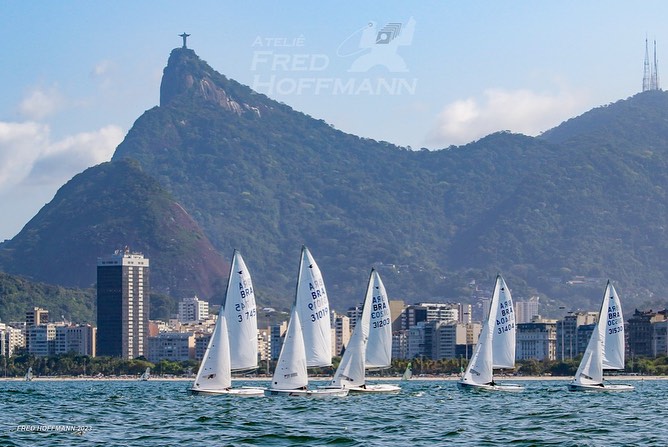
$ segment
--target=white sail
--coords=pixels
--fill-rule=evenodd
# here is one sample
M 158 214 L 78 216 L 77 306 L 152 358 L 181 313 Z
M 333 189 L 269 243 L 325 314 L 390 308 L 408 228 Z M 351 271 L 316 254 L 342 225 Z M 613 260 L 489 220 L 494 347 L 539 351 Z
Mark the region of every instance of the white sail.
M 297 288 L 296 304 L 302 328 L 306 353 L 307 366 L 312 367 L 330 366 L 332 358 L 331 327 L 329 305 L 327 294 L 320 270 L 307 248 L 303 245 L 302 250 Z
M 392 343 L 392 336 L 391 317 L 388 299 L 385 287 L 377 271 L 372 270 L 365 300 L 365 308 L 370 300 L 369 325 L 365 364 L 367 369 L 380 368 L 386 368 L 391 365 Z
M 339 364 L 331 384 L 332 386 L 345 388 L 350 387 L 358 387 L 364 385 L 365 381 L 365 359 L 366 337 L 363 328 L 365 325 L 359 322 L 355 328 Z
M 490 325 L 493 329 L 492 349 L 493 355 L 493 368 L 515 368 L 516 333 L 515 314 L 511 294 L 503 278 L 498 274 L 495 286 L 494 293 L 493 302 L 496 301 L 496 314 L 494 318 L 490 320 Z
M 145 371 L 141 375 L 139 380 L 146 381 L 150 379 L 150 367 L 147 367 Z
M 231 378 L 231 374 L 228 336 L 228 332 L 225 315 L 221 312 L 219 316 L 195 380 L 193 390 L 222 390 L 230 388 L 232 383 Z
M 599 325 L 603 326 L 604 335 L 602 363 L 603 369 L 624 369 L 625 365 L 625 348 L 624 325 L 621 302 L 613 285 L 609 281 L 606 290 L 606 295 L 607 300 L 601 310 L 601 314 L 599 318 Z M 604 325 L 601 320 L 605 321 Z
M 32 367 L 29 367 L 24 378 L 26 382 L 27 381 L 31 381 L 33 378 Z
M 484 323 L 477 343 L 462 379 L 463 383 L 482 384 L 487 384 L 493 382 L 492 334 L 493 327 L 490 324 L 490 319 L 487 319 Z M 496 313 L 491 309 L 496 309 L 493 302 L 490 310 L 490 314 Z
M 302 328 L 296 306 L 293 306 L 287 330 L 276 368 L 274 372 L 270 389 L 286 390 L 297 389 L 308 386 L 306 358 Z
M 411 379 L 412 377 L 412 365 L 410 361 L 407 365 L 405 370 L 402 376 L 402 381 L 406 381 Z
M 504 280 L 501 276 L 497 275 L 489 311 L 488 318 L 484 321 L 483 326 L 479 339 L 463 377 L 462 382 L 480 385 L 488 384 L 493 382 L 493 367 L 514 368 L 515 340 L 515 330 L 514 313 L 512 309 L 512 300 Z M 499 343 L 495 340 L 499 338 Z
M 620 300 L 612 284 L 608 281 L 600 310 L 599 317 L 575 376 L 575 383 L 585 385 L 598 385 L 603 383 L 603 369 L 624 369 L 624 339 L 623 318 Z
M 245 370 L 257 368 L 258 360 L 257 321 L 257 313 L 254 292 L 250 274 L 240 253 L 235 249 L 233 256 L 224 305 L 224 312 L 228 328 L 229 350 L 232 370 Z
M 589 385 L 596 385 L 601 384 L 603 380 L 602 356 L 602 341 L 599 333 L 596 329 L 592 334 L 585 352 L 576 373 L 575 380 L 578 384 Z
M 361 314 L 359 318 L 331 383 L 332 386 L 345 388 L 350 387 L 359 387 L 365 384 L 365 369 L 368 352 L 368 345 L 370 330 L 370 323 L 371 311 L 373 304 L 375 292 L 377 285 L 373 269 L 369 279 Z

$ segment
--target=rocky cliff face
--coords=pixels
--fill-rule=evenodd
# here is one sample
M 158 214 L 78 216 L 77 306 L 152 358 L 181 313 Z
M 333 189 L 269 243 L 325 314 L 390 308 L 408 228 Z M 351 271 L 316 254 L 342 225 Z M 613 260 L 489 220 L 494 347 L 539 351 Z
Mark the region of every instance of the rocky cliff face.
M 240 115 L 248 111 L 260 116 L 260 112 L 258 108 L 239 102 L 230 95 L 220 83 L 227 81 L 224 77 L 214 71 L 204 62 L 199 58 L 193 50 L 185 48 L 175 48 L 171 53 L 167 65 L 164 70 L 160 90 L 160 107 L 166 107 L 174 100 L 183 95 L 192 95 L 219 106 L 226 110 Z

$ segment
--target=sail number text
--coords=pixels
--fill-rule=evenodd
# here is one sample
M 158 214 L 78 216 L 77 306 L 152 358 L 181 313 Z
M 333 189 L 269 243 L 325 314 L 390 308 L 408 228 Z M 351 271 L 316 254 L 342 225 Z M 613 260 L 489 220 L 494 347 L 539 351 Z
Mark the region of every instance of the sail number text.
M 373 321 L 372 323 L 372 327 L 375 328 L 381 328 L 389 325 L 390 324 L 390 320 L 389 318 L 385 318 L 385 319 L 377 321 Z
M 314 281 L 309 283 L 309 290 L 311 294 L 312 301 L 307 304 L 308 308 L 312 312 L 310 316 L 311 321 L 314 322 L 325 318 L 329 318 L 329 314 L 328 301 L 323 283 L 321 279 L 315 279 Z
M 608 331 L 609 334 L 614 334 L 623 332 L 623 322 L 621 319 L 621 313 L 617 309 L 617 305 L 611 305 L 608 309 L 608 317 L 607 321 Z
M 371 326 L 372 328 L 376 329 L 384 327 L 390 325 L 389 310 L 383 295 L 373 296 L 372 299 Z
M 515 321 L 513 308 L 509 300 L 500 303 L 499 306 L 500 317 L 496 319 L 496 328 L 498 334 L 511 331 L 515 328 Z
M 239 286 L 240 302 L 235 304 L 235 310 L 237 313 L 237 322 L 243 322 L 245 318 L 247 320 L 256 316 L 256 308 L 254 305 L 254 301 L 248 302 L 253 297 L 254 293 L 252 286 L 247 284 L 248 281 L 244 280 L 243 282 L 239 282 Z

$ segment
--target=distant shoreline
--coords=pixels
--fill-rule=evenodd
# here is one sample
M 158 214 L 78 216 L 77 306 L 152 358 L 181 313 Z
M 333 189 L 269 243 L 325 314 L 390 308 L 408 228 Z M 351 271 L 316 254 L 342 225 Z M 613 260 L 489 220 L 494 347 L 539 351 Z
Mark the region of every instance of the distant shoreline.
M 95 377 L 56 376 L 52 377 L 34 377 L 32 382 L 67 381 L 140 381 L 139 376 L 135 377 Z M 569 376 L 516 376 L 494 375 L 495 379 L 502 381 L 569 381 L 573 378 Z M 647 381 L 668 380 L 668 376 L 619 375 L 613 376 L 604 376 L 606 381 Z M 409 380 L 413 382 L 428 381 L 455 381 L 461 378 L 458 376 L 416 376 Z M 187 382 L 192 382 L 195 377 L 166 377 L 154 376 L 148 380 L 155 382 L 159 381 L 172 382 L 178 381 Z M 267 382 L 271 380 L 271 377 L 233 377 L 233 380 L 238 381 Z M 401 377 L 373 377 L 367 377 L 368 382 L 381 381 L 401 381 Z M 0 382 L 25 382 L 24 377 L 0 377 Z M 315 382 L 331 380 L 331 377 L 310 377 L 310 380 Z

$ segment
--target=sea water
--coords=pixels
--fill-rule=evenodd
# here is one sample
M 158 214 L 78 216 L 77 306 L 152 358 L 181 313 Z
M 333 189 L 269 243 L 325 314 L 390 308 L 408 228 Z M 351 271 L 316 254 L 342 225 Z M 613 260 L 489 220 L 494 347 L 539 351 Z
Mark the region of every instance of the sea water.
M 621 393 L 587 393 L 566 391 L 567 380 L 523 381 L 527 389 L 522 393 L 482 392 L 459 390 L 454 381 L 416 380 L 400 383 L 403 391 L 395 395 L 357 394 L 342 398 L 257 397 L 253 398 L 193 395 L 188 392 L 190 381 L 116 381 L 108 380 L 52 381 L 38 379 L 31 382 L 0 381 L 0 446 L 330 446 L 544 446 L 668 446 L 667 406 L 668 380 L 635 380 L 636 391 Z M 264 386 L 266 382 L 235 382 L 235 386 L 243 385 Z

